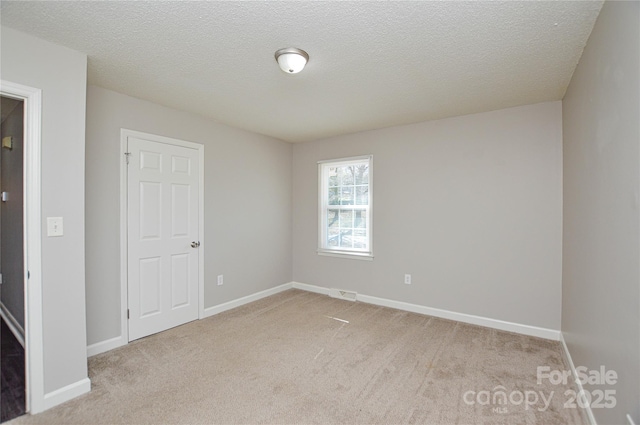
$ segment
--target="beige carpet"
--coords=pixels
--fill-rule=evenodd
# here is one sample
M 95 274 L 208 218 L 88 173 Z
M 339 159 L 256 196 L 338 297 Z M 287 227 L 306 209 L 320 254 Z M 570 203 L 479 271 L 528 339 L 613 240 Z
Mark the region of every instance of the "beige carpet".
M 536 375 L 537 366 L 549 366 L 551 370 L 566 370 L 559 343 L 361 303 L 354 303 L 296 290 L 290 290 L 236 309 L 155 335 L 89 359 L 89 371 L 93 389 L 90 393 L 38 415 L 19 418 L 10 424 L 192 424 L 271 423 L 366 424 L 370 423 L 487 424 L 570 424 L 587 422 L 578 410 L 563 407 L 568 386 L 538 385 Z M 532 396 L 541 392 L 551 400 L 547 409 L 541 398 L 536 405 L 526 407 L 519 394 Z M 500 395 L 502 390 L 507 397 L 505 405 Z

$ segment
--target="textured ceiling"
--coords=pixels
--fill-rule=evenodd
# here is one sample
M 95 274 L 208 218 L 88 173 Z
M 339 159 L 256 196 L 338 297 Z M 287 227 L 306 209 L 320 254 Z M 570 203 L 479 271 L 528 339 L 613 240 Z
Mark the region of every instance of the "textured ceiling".
M 293 142 L 305 141 L 354 132 L 497 109 L 562 98 L 600 10 L 602 1 L 412 2 L 238 2 L 130 1 L 18 2 L 0 1 L 2 24 L 89 54 L 89 83 L 168 106 L 205 115 L 226 124 Z M 308 51 L 311 60 L 302 73 L 288 76 L 279 69 L 273 55 L 276 49 L 294 46 Z

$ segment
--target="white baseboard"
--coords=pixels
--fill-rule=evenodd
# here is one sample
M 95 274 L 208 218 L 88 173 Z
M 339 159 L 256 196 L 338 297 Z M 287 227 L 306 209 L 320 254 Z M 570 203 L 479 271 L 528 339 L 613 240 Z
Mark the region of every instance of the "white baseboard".
M 573 378 L 574 377 L 576 385 L 578 388 L 578 394 L 584 391 L 583 387 L 582 382 L 576 379 L 577 375 L 577 371 L 565 341 L 563 333 L 561 331 L 560 336 L 560 341 L 563 349 L 563 353 L 570 367 Z M 593 412 L 589 404 L 585 409 L 586 412 L 591 425 L 597 425 Z
M 217 314 L 269 296 L 292 288 L 293 284 L 291 283 L 286 283 L 272 288 L 249 295 L 244 297 L 211 307 L 205 308 L 204 313 L 201 319 Z M 87 356 L 89 357 L 97 355 L 128 344 L 128 342 L 123 335 L 106 340 L 87 346 Z
M 215 315 L 220 313 L 249 303 L 284 291 L 293 288 L 293 283 L 287 283 L 240 298 L 214 306 L 208 307 L 204 309 L 204 313 L 201 319 Z
M 560 331 L 532 326 L 461 313 L 398 301 L 360 294 L 358 292 L 356 300 L 362 302 L 422 314 L 443 318 L 491 328 L 558 341 L 560 338 Z M 329 294 L 330 289 L 313 285 L 305 284 L 297 282 L 293 282 L 293 287 L 299 289 L 322 294 Z
M 397 301 L 360 294 L 357 294 L 356 300 L 365 303 L 388 307 L 411 312 L 433 316 L 462 322 L 511 332 L 548 339 L 558 341 L 561 335 L 560 331 L 477 316 Z M 205 308 L 201 319 L 215 315 L 220 313 L 284 291 L 289 289 L 294 288 L 325 295 L 329 295 L 331 289 L 323 287 L 297 282 L 290 282 L 240 298 L 214 306 Z M 96 355 L 127 344 L 125 339 L 121 336 L 91 345 L 87 349 L 88 356 Z
M 293 288 L 298 289 L 304 290 L 304 291 L 317 293 L 325 295 L 329 295 L 330 289 L 328 288 L 297 282 L 292 282 L 292 284 Z
M 83 394 L 88 393 L 91 389 L 91 382 L 89 378 L 86 378 L 44 395 L 43 410 L 46 410 L 70 400 Z
M 0 301 L 0 315 L 7 325 L 15 337 L 24 349 L 25 346 L 24 330 L 17 320 L 5 305 Z
M 413 304 L 358 294 L 357 299 L 362 302 L 428 315 L 490 328 L 553 340 L 558 341 L 559 339 L 560 331 L 532 326 L 472 315 Z
M 122 335 L 104 341 L 89 345 L 87 348 L 87 356 L 91 357 L 111 350 L 127 344 L 127 343 Z

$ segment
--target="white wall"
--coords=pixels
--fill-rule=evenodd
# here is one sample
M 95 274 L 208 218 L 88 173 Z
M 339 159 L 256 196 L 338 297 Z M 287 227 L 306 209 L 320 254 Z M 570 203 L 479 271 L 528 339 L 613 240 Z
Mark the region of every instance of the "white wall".
M 599 423 L 626 423 L 625 414 L 630 413 L 636 423 L 640 423 L 640 273 L 639 267 L 640 251 L 640 123 L 640 2 L 605 2 L 563 101 L 564 166 L 564 218 L 562 330 L 575 365 L 597 370 L 602 365 L 617 372 L 620 381 L 614 386 L 587 386 L 588 390 L 616 390 L 616 407 L 612 409 L 592 409 Z
M 201 116 L 168 108 L 94 86 L 89 86 L 87 104 L 86 190 L 87 328 L 89 345 L 120 336 L 120 262 L 119 217 L 120 129 L 125 128 L 205 144 L 205 308 L 232 300 L 291 281 L 291 145 L 278 140 L 218 124 Z M 216 276 L 224 274 L 224 285 L 217 287 Z
M 559 330 L 561 313 L 562 163 L 561 102 L 553 102 L 360 133 L 293 145 L 293 281 L 326 287 L 353 290 L 363 294 L 527 325 Z M 317 161 L 373 153 L 374 205 L 374 258 L 372 262 L 316 255 L 318 212 Z M 413 284 L 403 284 L 404 273 L 412 274 Z
M 84 256 L 85 248 L 84 195 L 86 76 L 86 55 L 45 41 L 6 27 L 1 27 L 1 79 L 32 87 L 42 89 L 42 131 L 41 135 L 42 193 L 41 205 L 42 215 L 42 228 L 46 229 L 46 216 L 64 217 L 64 237 L 47 238 L 45 233 L 42 239 L 42 262 L 44 374 L 44 391 L 48 393 L 87 379 L 85 300 L 85 267 Z

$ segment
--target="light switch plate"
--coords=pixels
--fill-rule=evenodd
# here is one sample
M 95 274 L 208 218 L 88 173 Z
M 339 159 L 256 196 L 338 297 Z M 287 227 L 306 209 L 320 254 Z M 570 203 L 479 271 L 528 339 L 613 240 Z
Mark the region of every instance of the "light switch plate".
M 2 138 L 2 147 L 10 150 L 12 149 L 12 145 L 13 139 L 12 141 L 12 136 L 7 136 Z
M 52 237 L 63 236 L 63 217 L 47 217 L 47 236 Z

